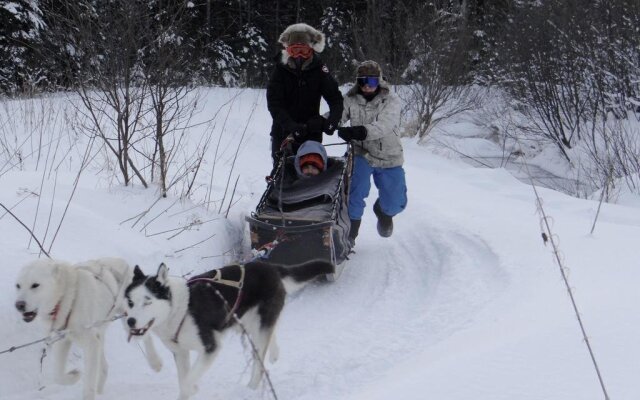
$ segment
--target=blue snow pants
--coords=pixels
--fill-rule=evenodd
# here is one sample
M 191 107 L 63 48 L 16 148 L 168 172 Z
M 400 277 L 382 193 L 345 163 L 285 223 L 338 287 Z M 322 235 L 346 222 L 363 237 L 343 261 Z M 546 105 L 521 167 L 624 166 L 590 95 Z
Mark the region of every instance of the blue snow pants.
M 361 220 L 366 205 L 365 200 L 369 194 L 371 186 L 371 177 L 373 174 L 373 181 L 378 190 L 379 204 L 382 210 L 386 215 L 393 216 L 404 210 L 407 204 L 407 192 L 404 169 L 401 166 L 389 168 L 384 168 L 372 167 L 364 157 L 360 156 L 355 156 L 351 182 L 349 202 L 349 218 L 355 220 Z

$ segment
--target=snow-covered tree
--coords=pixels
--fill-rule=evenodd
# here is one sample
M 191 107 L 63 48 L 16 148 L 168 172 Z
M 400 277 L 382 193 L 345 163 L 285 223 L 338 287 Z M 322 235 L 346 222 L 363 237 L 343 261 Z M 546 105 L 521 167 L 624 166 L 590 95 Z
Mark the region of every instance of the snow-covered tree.
M 326 34 L 326 48 L 323 54 L 323 60 L 334 68 L 334 75 L 338 80 L 345 81 L 350 81 L 353 76 L 354 65 L 356 64 L 353 47 L 353 33 L 349 22 L 351 19 L 351 12 L 343 10 L 335 6 L 330 6 L 325 9 L 320 20 L 320 30 Z
M 199 60 L 200 73 L 205 80 L 210 83 L 227 86 L 236 86 L 240 80 L 240 66 L 242 62 L 240 58 L 234 53 L 234 49 L 222 39 L 216 39 L 205 46 Z
M 259 28 L 251 23 L 247 23 L 241 29 L 235 42 L 236 48 L 234 53 L 237 55 L 241 63 L 240 67 L 242 71 L 242 83 L 247 86 L 259 86 L 265 83 L 268 79 L 270 68 L 268 46 L 263 34 Z
M 41 32 L 44 26 L 38 0 L 0 0 L 0 92 L 11 93 L 21 90 L 26 90 L 38 84 L 40 80 L 44 78 L 45 72 L 34 61 L 34 50 L 38 47 Z

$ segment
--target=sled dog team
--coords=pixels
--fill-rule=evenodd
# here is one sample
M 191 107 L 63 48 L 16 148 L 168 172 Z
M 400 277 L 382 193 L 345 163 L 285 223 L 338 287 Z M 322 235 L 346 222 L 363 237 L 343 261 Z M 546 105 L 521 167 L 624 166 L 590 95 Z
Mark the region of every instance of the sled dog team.
M 152 369 L 159 371 L 163 365 L 148 334 L 152 331 L 174 355 L 178 377 L 180 400 L 186 400 L 196 392 L 198 380 L 212 363 L 221 345 L 221 337 L 227 329 L 234 327 L 246 330 L 255 347 L 253 352 L 253 367 L 249 386 L 254 389 L 259 386 L 264 372 L 263 360 L 269 350 L 269 361 L 275 362 L 278 357 L 275 329 L 285 301 L 285 296 L 316 277 L 334 272 L 333 264 L 323 261 L 311 261 L 300 265 L 287 267 L 256 261 L 241 265 L 232 265 L 204 273 L 189 279 L 169 276 L 167 266 L 161 263 L 155 275 L 147 275 L 136 265 L 133 269 L 123 260 L 116 258 L 103 258 L 72 265 L 65 262 L 47 259 L 37 260 L 22 267 L 16 282 L 17 295 L 15 306 L 25 322 L 38 321 L 44 333 L 67 332 L 63 338 L 52 345 L 53 380 L 67 386 L 75 383 L 83 376 L 83 400 L 90 400 L 103 391 L 109 368 L 104 353 L 104 337 L 108 321 L 123 313 L 130 341 L 132 336 L 140 337 L 144 345 L 146 358 Z M 82 351 L 84 366 L 82 373 L 76 370 L 67 371 L 66 361 L 72 342 Z M 190 362 L 190 351 L 197 353 L 196 361 Z

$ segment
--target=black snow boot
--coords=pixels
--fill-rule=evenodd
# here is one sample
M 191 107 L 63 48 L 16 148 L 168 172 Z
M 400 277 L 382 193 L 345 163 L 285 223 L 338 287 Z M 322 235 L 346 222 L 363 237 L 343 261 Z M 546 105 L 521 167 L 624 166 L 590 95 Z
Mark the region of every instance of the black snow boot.
M 379 203 L 379 199 L 374 203 L 373 210 L 378 220 L 377 225 L 377 230 L 380 236 L 385 237 L 390 237 L 393 232 L 393 221 L 391 216 L 385 214 L 380 207 Z
M 358 235 L 359 230 L 361 222 L 361 220 L 357 220 L 351 219 L 350 222 L 350 229 L 348 238 L 351 249 L 355 246 L 355 240 Z

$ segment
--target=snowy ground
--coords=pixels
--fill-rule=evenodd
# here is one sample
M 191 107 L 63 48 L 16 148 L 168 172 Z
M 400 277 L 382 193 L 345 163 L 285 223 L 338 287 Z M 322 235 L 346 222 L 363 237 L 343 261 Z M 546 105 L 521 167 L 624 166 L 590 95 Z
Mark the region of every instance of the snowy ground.
M 339 282 L 312 284 L 289 298 L 279 325 L 280 360 L 268 369 L 279 399 L 324 400 L 420 399 L 469 400 L 604 399 L 551 249 L 541 241 L 540 219 L 533 190 L 502 169 L 478 169 L 405 140 L 409 203 L 407 210 L 395 219 L 395 234 L 387 240 L 376 236 L 374 213 L 368 208 L 354 254 Z M 268 116 L 263 92 L 247 90 L 225 107 L 231 107 L 215 170 L 209 157 L 199 183 L 204 187 L 213 179 L 215 204 L 208 210 L 200 205 L 206 190 L 197 191 L 191 200 L 162 199 L 142 220 L 130 219 L 151 206 L 157 199 L 156 190 L 118 186 L 97 161 L 82 173 L 76 192 L 72 187 L 86 140 L 64 130 L 64 117 L 22 123 L 20 111 L 0 114 L 5 120 L 0 135 L 15 134 L 15 146 L 22 149 L 22 163 L 6 162 L 6 153 L 0 151 L 0 200 L 50 245 L 69 198 L 73 198 L 51 248 L 52 256 L 74 262 L 101 256 L 120 256 L 150 273 L 164 260 L 176 275 L 218 267 L 237 258 L 247 246 L 245 215 L 254 208 L 265 186 L 263 178 L 269 168 Z M 611 399 L 640 399 L 640 314 L 634 311 L 640 299 L 637 241 L 640 236 L 640 207 L 603 204 L 594 234 L 589 235 L 598 204 L 594 201 L 578 199 L 540 187 L 545 212 L 552 217 L 552 226 L 592 345 Z M 127 344 L 122 326 L 115 322 L 108 331 L 107 347 L 110 375 L 102 399 L 176 399 L 177 380 L 171 356 L 158 342 L 165 365 L 159 374 L 149 369 L 137 344 Z M 43 333 L 24 323 L 14 309 L 14 281 L 20 266 L 38 256 L 37 246 L 29 241 L 28 233 L 10 216 L 0 210 L 0 242 L 5 278 L 0 281 L 0 350 L 43 337 Z M 0 399 L 80 399 L 81 386 L 62 387 L 51 383 L 47 357 L 40 373 L 40 346 L 0 355 Z M 220 356 L 202 380 L 196 399 L 272 399 L 267 387 L 255 392 L 246 388 L 249 354 L 237 336 L 228 336 Z M 228 176 L 239 181 L 228 219 L 218 214 Z M 206 110 L 215 110 L 239 91 L 218 89 L 206 93 Z M 172 238 L 176 231 L 161 233 L 197 221 L 204 222 Z M 60 109 L 66 103 L 61 99 L 46 99 Z M 73 353 L 72 364 L 80 365 L 80 353 Z M 237 143 L 241 143 L 237 162 L 232 163 Z M 228 195 L 222 204 L 223 212 L 229 204 Z M 59 127 L 47 132 L 41 125 Z M 28 136 L 39 129 L 43 136 Z M 72 143 L 78 147 L 66 154 Z

